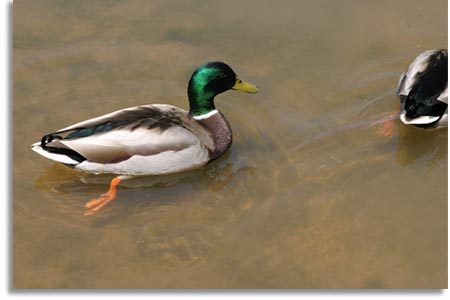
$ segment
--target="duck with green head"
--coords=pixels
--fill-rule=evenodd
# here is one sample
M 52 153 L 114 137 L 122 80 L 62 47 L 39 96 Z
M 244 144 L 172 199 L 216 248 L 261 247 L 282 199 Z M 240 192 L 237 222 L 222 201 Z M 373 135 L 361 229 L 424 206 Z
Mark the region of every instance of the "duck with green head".
M 198 168 L 223 155 L 232 144 L 232 133 L 229 123 L 221 112 L 216 109 L 214 102 L 215 96 L 230 89 L 256 93 L 257 87 L 241 80 L 229 66 L 222 62 L 209 62 L 195 69 L 189 82 L 188 93 L 190 107 L 189 111 L 168 104 L 154 104 L 137 106 L 120 110 L 75 124 L 43 136 L 41 141 L 32 144 L 32 150 L 45 157 L 65 164 L 79 170 L 91 173 L 110 173 L 118 175 L 111 182 L 108 192 L 95 199 L 90 200 L 86 205 L 88 209 L 85 214 L 89 215 L 98 211 L 108 203 L 115 199 L 117 186 L 121 180 L 135 176 L 169 174 Z

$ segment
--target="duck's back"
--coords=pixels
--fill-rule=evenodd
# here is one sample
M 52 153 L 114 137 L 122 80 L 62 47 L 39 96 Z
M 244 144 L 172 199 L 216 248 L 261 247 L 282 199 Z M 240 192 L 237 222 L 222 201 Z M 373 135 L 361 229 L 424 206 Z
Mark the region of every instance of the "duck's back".
M 418 56 L 415 59 L 409 66 L 407 70 L 401 75 L 398 90 L 398 94 L 401 96 L 408 96 L 414 88 L 416 88 L 415 92 L 419 97 L 423 98 L 432 96 L 433 94 L 440 93 L 446 88 L 448 79 L 447 58 L 447 50 L 443 49 L 444 50 L 429 50 L 422 53 Z

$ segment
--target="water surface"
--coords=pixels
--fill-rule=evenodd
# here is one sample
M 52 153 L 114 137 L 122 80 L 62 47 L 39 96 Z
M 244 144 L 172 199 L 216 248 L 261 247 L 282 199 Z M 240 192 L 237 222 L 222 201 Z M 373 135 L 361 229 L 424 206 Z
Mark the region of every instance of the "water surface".
M 18 288 L 445 288 L 447 284 L 447 130 L 426 131 L 403 126 L 397 120 L 393 137 L 379 137 L 372 123 L 399 107 L 395 89 L 399 76 L 418 53 L 431 48 L 442 48 L 447 46 L 447 5 L 446 1 L 363 1 L 170 1 L 39 1 L 14 2 L 14 120 L 13 287 Z M 242 78 L 258 85 L 261 91 L 254 95 L 230 91 L 219 96 L 215 104 L 227 117 L 234 131 L 234 142 L 230 151 L 220 159 L 199 170 L 170 176 L 142 177 L 121 183 L 116 201 L 94 216 L 83 217 L 84 203 L 107 190 L 111 175 L 95 176 L 81 173 L 38 156 L 28 147 L 43 135 L 76 122 L 126 107 L 149 103 L 167 103 L 187 108 L 186 89 L 190 74 L 198 65 L 211 60 L 226 61 Z

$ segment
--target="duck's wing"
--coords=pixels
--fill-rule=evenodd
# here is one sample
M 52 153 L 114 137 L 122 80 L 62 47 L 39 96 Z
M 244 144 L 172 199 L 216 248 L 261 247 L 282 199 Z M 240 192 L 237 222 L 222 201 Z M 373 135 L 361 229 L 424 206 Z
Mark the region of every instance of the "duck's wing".
M 67 127 L 50 134 L 44 136 L 40 143 L 36 143 L 32 146 L 36 152 L 45 151 L 47 155 L 41 154 L 49 158 L 65 163 L 74 164 L 86 161 L 101 164 L 113 164 L 127 160 L 134 156 L 153 156 L 165 152 L 177 152 L 195 146 L 199 152 L 204 145 L 213 142 L 208 139 L 207 133 L 199 137 L 197 131 L 201 131 L 191 119 L 186 111 L 171 105 L 144 105 L 117 111 L 106 115 L 81 122 Z
M 140 123 L 142 125 L 146 124 L 151 127 L 160 127 L 162 128 L 177 125 L 181 122 L 181 118 L 186 114 L 186 111 L 172 105 L 160 104 L 150 104 L 126 108 L 104 115 L 77 123 L 61 129 L 51 134 L 58 134 L 72 132 L 74 132 L 65 138 L 74 138 L 87 136 L 117 128 L 122 128 L 136 122 Z
M 435 68 L 435 63 L 443 58 L 447 58 L 447 49 L 433 49 L 424 52 L 417 56 L 414 60 L 408 67 L 406 71 L 400 76 L 398 87 L 398 95 L 403 96 L 408 96 L 411 91 L 421 80 L 424 74 L 428 74 L 431 69 Z

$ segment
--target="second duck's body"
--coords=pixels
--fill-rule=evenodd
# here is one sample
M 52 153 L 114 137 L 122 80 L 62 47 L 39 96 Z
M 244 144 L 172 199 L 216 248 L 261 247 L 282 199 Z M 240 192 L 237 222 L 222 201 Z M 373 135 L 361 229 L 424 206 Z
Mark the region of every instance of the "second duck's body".
M 435 50 L 433 49 L 424 52 L 417 56 L 400 78 L 398 89 L 398 93 L 401 105 L 400 118 L 404 124 L 425 128 L 432 128 L 447 127 L 448 121 L 448 58 L 446 49 Z

